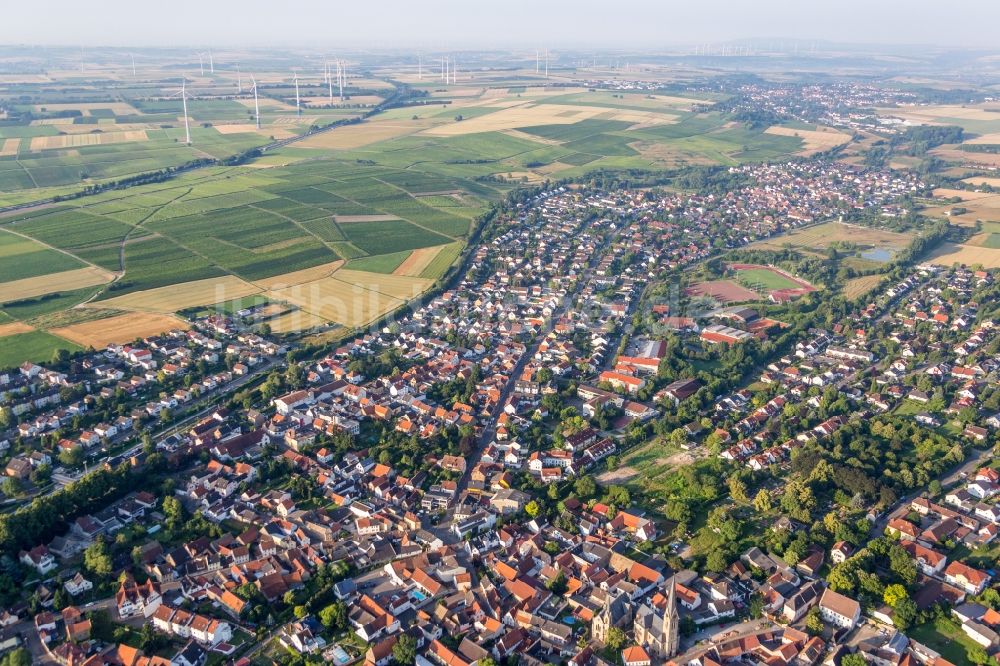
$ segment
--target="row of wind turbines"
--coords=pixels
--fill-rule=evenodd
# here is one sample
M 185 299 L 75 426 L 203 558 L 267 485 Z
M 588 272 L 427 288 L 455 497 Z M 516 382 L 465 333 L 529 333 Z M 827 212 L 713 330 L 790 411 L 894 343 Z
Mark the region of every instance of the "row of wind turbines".
M 328 86 L 328 94 L 330 103 L 334 102 L 334 77 L 335 75 L 340 102 L 345 100 L 344 89 L 347 78 L 347 71 L 346 62 L 337 59 L 333 65 L 328 61 L 324 62 L 323 75 L 323 83 Z M 187 108 L 188 95 L 186 89 L 186 75 L 182 75 L 182 87 L 166 99 L 181 98 L 185 130 L 185 143 L 191 146 L 190 120 Z M 259 104 L 258 85 L 253 74 L 250 74 L 251 86 L 247 94 L 253 94 L 255 125 L 257 130 L 261 129 L 261 120 Z M 296 110 L 296 115 L 301 115 L 301 99 L 297 72 L 293 70 L 293 80 L 295 88 Z M 238 63 L 236 67 L 237 81 L 237 94 L 241 96 L 244 94 L 241 68 Z M 214 74 L 214 60 L 209 50 L 208 54 L 210 73 Z M 203 54 L 198 54 L 201 74 L 204 75 L 204 67 Z M 136 67 L 133 55 L 131 61 L 133 76 L 136 77 Z M 336 68 L 336 74 L 334 75 L 334 64 Z

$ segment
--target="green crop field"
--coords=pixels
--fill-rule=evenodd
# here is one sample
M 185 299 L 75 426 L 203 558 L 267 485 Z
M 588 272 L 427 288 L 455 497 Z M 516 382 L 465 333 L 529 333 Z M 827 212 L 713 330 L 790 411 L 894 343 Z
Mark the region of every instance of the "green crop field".
M 36 242 L 11 233 L 0 231 L 0 282 L 18 280 L 85 267 L 84 263 L 70 256 L 45 247 Z
M 437 279 L 443 276 L 451 265 L 455 262 L 461 252 L 463 247 L 461 243 L 457 242 L 444 246 L 421 273 L 419 277 Z
M 32 331 L 0 338 L 0 369 L 14 367 L 26 361 L 39 362 L 51 360 L 55 351 L 62 349 L 73 352 L 83 350 L 76 344 L 43 331 Z
M 352 260 L 347 263 L 346 268 L 371 272 L 387 274 L 391 273 L 412 253 L 411 249 L 399 252 L 366 257 Z
M 340 225 L 351 244 L 370 254 L 387 254 L 449 243 L 451 239 L 402 220 L 392 220 L 373 222 L 359 222 Z

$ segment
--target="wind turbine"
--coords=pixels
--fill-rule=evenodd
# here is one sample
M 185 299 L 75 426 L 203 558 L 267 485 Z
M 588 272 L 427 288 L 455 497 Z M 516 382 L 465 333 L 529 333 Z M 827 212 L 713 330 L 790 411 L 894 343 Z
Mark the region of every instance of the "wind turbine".
M 209 49 L 208 54 L 210 65 L 210 71 L 213 75 L 214 73 L 214 63 L 213 56 L 211 50 L 212 49 Z
M 190 132 L 188 112 L 187 107 L 186 84 L 186 76 L 182 76 L 182 89 L 169 97 L 171 98 L 181 95 L 186 138 L 184 142 L 188 145 L 192 144 Z
M 338 69 L 339 91 L 340 100 L 344 102 L 344 92 L 343 90 L 346 77 L 346 63 L 343 61 L 338 61 Z
M 136 67 L 134 58 L 134 54 L 130 54 L 132 69 L 133 78 L 137 77 L 136 76 Z
M 202 76 L 204 75 L 203 58 L 202 54 L 200 53 L 198 54 L 199 60 L 200 72 Z
M 545 78 L 548 79 L 549 77 L 549 52 L 547 48 L 545 50 Z
M 242 81 L 240 68 L 239 64 L 237 64 L 238 86 L 238 94 L 242 94 Z
M 300 98 L 299 91 L 299 86 L 298 82 L 297 73 L 293 72 L 294 83 L 295 87 L 296 101 L 296 107 L 297 115 L 300 116 L 301 114 Z
M 251 73 L 252 91 L 254 95 L 256 128 L 259 130 L 261 128 L 260 121 L 260 116 L 258 98 L 258 88 L 254 77 Z
M 328 91 L 329 101 L 332 105 L 333 101 L 333 79 L 332 74 L 329 63 L 327 61 L 326 66 L 326 81 L 328 85 Z

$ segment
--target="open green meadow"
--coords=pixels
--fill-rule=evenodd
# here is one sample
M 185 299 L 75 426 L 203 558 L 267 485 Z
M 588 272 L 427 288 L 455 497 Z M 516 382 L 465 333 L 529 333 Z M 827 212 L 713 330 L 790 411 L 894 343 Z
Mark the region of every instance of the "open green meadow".
M 14 367 L 26 361 L 39 362 L 45 362 L 50 361 L 57 350 L 64 349 L 71 352 L 80 351 L 82 348 L 74 343 L 43 331 L 33 331 L 0 338 L 0 368 Z

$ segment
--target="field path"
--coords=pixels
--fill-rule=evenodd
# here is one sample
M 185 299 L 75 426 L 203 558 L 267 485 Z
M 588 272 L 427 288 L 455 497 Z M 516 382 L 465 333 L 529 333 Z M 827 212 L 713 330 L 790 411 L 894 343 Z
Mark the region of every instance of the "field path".
M 191 192 L 193 188 L 189 187 L 186 191 L 170 200 L 158 206 L 152 208 L 150 213 L 137 222 L 123 237 L 119 245 L 119 271 L 111 282 L 82 302 L 77 304 L 74 308 L 80 308 L 85 306 L 92 302 L 106 291 L 109 285 L 121 280 L 125 275 L 127 271 L 125 259 L 125 251 L 130 237 L 135 230 L 141 228 L 144 223 L 163 208 L 173 202 Z

